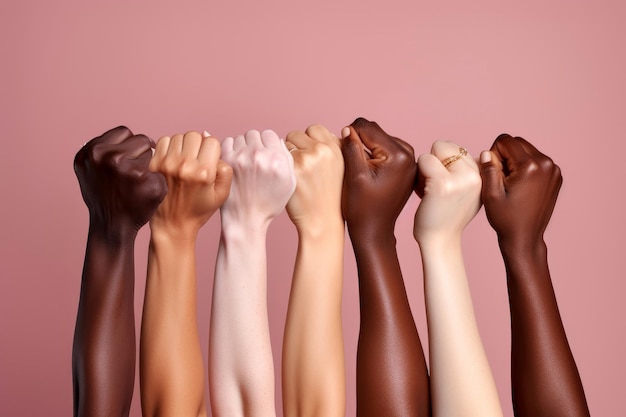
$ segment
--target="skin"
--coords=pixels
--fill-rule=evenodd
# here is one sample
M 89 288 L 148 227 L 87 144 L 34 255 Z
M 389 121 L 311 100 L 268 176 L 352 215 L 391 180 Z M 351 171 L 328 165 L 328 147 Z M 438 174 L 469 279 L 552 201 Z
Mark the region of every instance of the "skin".
M 502 417 L 502 412 L 496 387 L 482 343 L 476 322 L 462 254 L 462 235 L 465 228 L 480 209 L 481 180 L 477 164 L 468 154 L 445 168 L 441 161 L 459 153 L 459 146 L 451 142 L 438 141 L 433 144 L 431 152 L 418 157 L 419 179 L 417 190 L 422 199 L 415 216 L 414 235 L 420 247 L 423 265 L 426 308 L 428 322 L 432 404 L 433 416 L 467 416 Z
M 354 250 L 358 269 L 361 322 L 357 354 L 357 416 L 430 416 L 429 380 L 422 347 L 410 309 L 397 256 L 393 225 L 413 190 L 417 168 L 413 151 L 410 145 L 385 133 L 376 123 L 360 118 L 343 130 L 342 152 L 346 163 L 342 199 L 342 209 Z
M 232 169 L 220 159 L 221 147 L 217 139 L 194 132 L 162 137 L 158 142 L 155 153 L 150 163 L 150 170 L 164 175 L 168 186 L 168 193 L 150 221 L 151 232 L 146 289 L 142 322 L 140 363 L 142 410 L 144 416 L 207 416 L 204 398 L 204 371 L 196 318 L 196 264 L 195 253 L 197 236 L 200 229 L 225 200 L 229 193 L 232 175 Z
M 288 310 L 283 344 L 282 377 L 284 415 L 289 416 L 313 417 L 317 416 L 340 417 L 345 415 L 345 374 L 341 311 L 343 268 L 344 224 L 341 211 L 341 200 L 344 166 L 339 139 L 322 126 L 313 124 L 304 132 L 295 131 L 288 134 L 285 145 L 291 150 L 294 161 L 297 186 L 295 192 L 287 204 L 287 211 L 297 230 L 299 239 Z
M 515 415 L 523 417 L 560 416 L 590 416 L 581 380 L 565 334 L 550 276 L 547 259 L 547 249 L 543 236 L 555 206 L 562 179 L 559 167 L 549 158 L 524 139 L 504 134 L 497 138 L 490 150 L 481 154 L 481 173 L 483 181 L 482 197 L 488 220 L 496 232 L 506 268 L 511 317 L 512 351 L 511 355 L 512 369 L 513 404 Z
M 213 416 L 275 416 L 274 393 L 274 375 L 267 310 L 266 234 L 270 223 L 283 209 L 294 191 L 296 184 L 293 160 L 283 141 L 272 131 L 249 131 L 245 135 L 225 139 L 222 144 L 222 159 L 233 167 L 233 180 L 229 196 L 221 208 L 222 233 L 217 258 L 214 284 L 209 349 L 209 387 Z
M 138 230 L 148 221 L 166 193 L 166 185 L 162 176 L 148 171 L 153 142 L 145 135 L 134 135 L 127 127 L 119 126 L 90 141 L 75 155 L 74 166 L 84 200 L 89 210 L 89 229 L 74 338 L 72 360 L 75 416 L 128 416 L 133 392 L 135 367 L 134 289 L 134 243 Z

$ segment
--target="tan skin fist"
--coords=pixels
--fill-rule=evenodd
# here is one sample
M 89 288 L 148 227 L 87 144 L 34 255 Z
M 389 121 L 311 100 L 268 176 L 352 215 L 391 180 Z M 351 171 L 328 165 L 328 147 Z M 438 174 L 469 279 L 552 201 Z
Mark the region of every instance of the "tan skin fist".
M 197 132 L 188 133 L 162 137 L 158 142 L 155 153 L 150 163 L 150 170 L 162 173 L 167 181 L 168 192 L 165 198 L 153 216 L 151 223 L 151 228 L 166 227 L 184 233 L 195 233 L 225 201 L 229 194 L 232 177 L 232 168 L 220 159 L 221 148 L 218 140 L 207 135 L 203 136 Z
M 285 144 L 293 156 L 297 187 L 287 205 L 287 211 L 292 221 L 299 230 L 308 229 L 319 232 L 329 220 L 338 220 L 343 223 L 341 211 L 341 198 L 344 170 L 344 161 L 341 151 L 339 139 L 323 126 L 319 125 L 311 125 L 305 132 L 295 131 L 288 133 Z

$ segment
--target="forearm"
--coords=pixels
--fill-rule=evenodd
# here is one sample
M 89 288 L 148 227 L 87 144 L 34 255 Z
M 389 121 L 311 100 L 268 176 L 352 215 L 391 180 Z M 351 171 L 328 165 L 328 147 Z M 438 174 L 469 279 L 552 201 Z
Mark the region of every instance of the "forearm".
M 450 242 L 421 242 L 420 247 L 423 265 L 426 305 L 429 333 L 431 381 L 431 387 L 434 416 L 503 416 L 496 388 L 486 355 L 483 348 L 476 322 L 461 251 L 461 237 Z
M 500 241 L 500 244 L 506 268 L 511 314 L 512 354 L 512 379 L 514 408 L 517 416 L 588 416 L 589 412 L 579 374 L 565 334 L 549 273 L 545 243 L 541 241 L 533 245 L 521 245 L 517 243 Z
M 283 377 L 283 400 L 285 416 L 345 416 L 345 374 L 343 340 L 341 317 L 341 303 L 343 279 L 343 261 L 344 231 L 343 220 L 339 219 L 332 226 L 320 233 L 314 234 L 299 230 L 299 241 L 291 291 L 284 338 L 282 371 Z
M 158 416 L 183 415 L 187 416 L 206 415 L 204 400 L 204 370 L 197 326 L 196 309 L 196 287 L 195 236 L 183 239 L 153 227 L 149 250 L 148 265 L 141 338 L 141 392 L 143 413 L 147 416 Z
M 266 242 L 267 225 L 250 227 L 245 227 L 240 224 L 230 225 L 223 223 L 216 265 L 213 295 L 209 351 L 209 385 L 214 416 L 275 416 L 274 395 L 274 376 L 267 309 Z
M 393 227 L 382 232 L 366 233 L 354 229 L 350 230 L 358 269 L 361 319 L 361 323 L 357 356 L 357 412 L 358 416 L 409 416 L 413 415 L 426 416 L 430 414 L 430 400 L 428 374 L 421 344 L 411 312 L 397 257 Z
M 74 415 L 79 416 L 128 416 L 134 387 L 135 353 L 134 303 L 134 232 L 111 238 L 90 226 L 82 278 L 79 304 L 73 345 Z

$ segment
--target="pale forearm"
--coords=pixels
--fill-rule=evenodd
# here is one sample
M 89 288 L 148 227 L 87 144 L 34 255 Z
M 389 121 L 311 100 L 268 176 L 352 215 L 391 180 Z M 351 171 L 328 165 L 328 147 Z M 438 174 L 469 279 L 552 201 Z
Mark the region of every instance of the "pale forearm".
M 431 387 L 434 416 L 502 416 L 496 388 L 478 331 L 461 251 L 460 237 L 456 242 L 438 243 L 420 243 L 420 249 L 422 254 L 430 347 Z
M 345 375 L 341 318 L 341 297 L 342 293 L 344 229 L 342 219 L 337 224 L 322 233 L 310 233 L 306 231 L 299 231 L 299 242 L 286 325 L 283 354 L 283 400 L 286 416 L 343 416 L 345 412 Z
M 240 225 L 232 226 L 224 225 L 217 258 L 212 307 L 209 354 L 209 367 L 210 389 L 213 411 L 216 416 L 275 416 L 274 403 L 274 376 L 267 310 L 267 289 L 265 240 L 267 225 L 247 228 Z
M 160 230 L 153 230 L 150 246 L 142 327 L 141 356 L 142 404 L 144 415 L 152 416 L 159 415 L 206 415 L 204 400 L 204 373 L 197 326 L 196 309 L 195 237 L 188 239 L 177 239 Z

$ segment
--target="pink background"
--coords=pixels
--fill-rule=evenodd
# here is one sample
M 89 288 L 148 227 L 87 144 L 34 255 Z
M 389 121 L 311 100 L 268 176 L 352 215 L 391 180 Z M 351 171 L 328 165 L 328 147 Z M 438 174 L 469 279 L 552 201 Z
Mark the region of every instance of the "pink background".
M 625 416 L 626 337 L 624 333 L 624 176 L 623 172 L 626 82 L 625 7 L 621 1 L 502 2 L 358 1 L 318 1 L 299 4 L 284 0 L 260 2 L 152 1 L 110 1 L 98 6 L 78 0 L 4 2 L 0 5 L 1 57 L 0 131 L 2 140 L 0 188 L 4 192 L 0 206 L 0 416 L 71 415 L 71 351 L 88 217 L 72 168 L 72 158 L 83 142 L 121 123 L 152 137 L 203 128 L 218 137 L 271 127 L 281 135 L 320 122 L 336 132 L 359 115 L 373 119 L 393 134 L 409 141 L 419 153 L 427 152 L 433 139 L 454 139 L 476 155 L 503 131 L 526 137 L 560 165 L 566 178 L 547 236 L 553 280 L 568 336 L 581 373 L 592 415 Z M 465 234 L 465 253 L 479 325 L 507 416 L 512 416 L 510 403 L 508 306 L 503 267 L 495 238 L 481 211 Z M 268 238 L 271 320 L 277 376 L 296 236 L 285 215 L 273 223 Z M 398 249 L 416 321 L 423 340 L 427 340 L 418 249 L 412 237 L 412 219 L 419 200 L 413 195 L 397 224 Z M 358 301 L 354 258 L 349 242 L 346 247 L 344 314 L 348 385 L 348 416 L 354 415 L 356 338 L 358 333 Z M 204 228 L 199 247 L 199 320 L 204 352 L 207 348 L 210 291 L 219 227 L 217 216 Z M 139 323 L 144 284 L 148 231 L 143 229 L 137 243 L 136 313 Z M 138 384 L 132 414 L 139 416 Z

